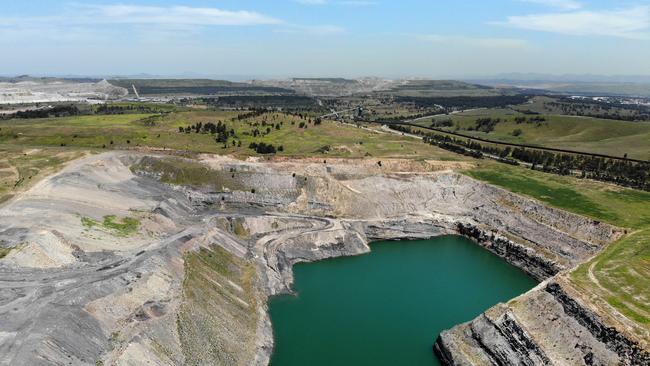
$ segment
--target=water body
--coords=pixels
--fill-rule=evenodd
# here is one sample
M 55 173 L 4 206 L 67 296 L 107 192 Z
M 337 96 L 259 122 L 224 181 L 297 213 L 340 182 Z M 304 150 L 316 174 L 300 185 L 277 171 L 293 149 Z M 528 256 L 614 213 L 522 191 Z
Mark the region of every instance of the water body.
M 440 365 L 432 350 L 432 345 L 441 331 L 470 320 L 497 303 L 507 301 L 534 287 L 538 283 L 523 272 L 465 238 L 458 236 L 445 236 L 428 240 L 401 242 L 378 242 L 371 245 L 372 252 L 364 256 L 341 258 L 294 266 L 296 295 L 282 295 L 270 300 L 270 313 L 273 324 L 276 344 L 271 366 L 393 365 Z

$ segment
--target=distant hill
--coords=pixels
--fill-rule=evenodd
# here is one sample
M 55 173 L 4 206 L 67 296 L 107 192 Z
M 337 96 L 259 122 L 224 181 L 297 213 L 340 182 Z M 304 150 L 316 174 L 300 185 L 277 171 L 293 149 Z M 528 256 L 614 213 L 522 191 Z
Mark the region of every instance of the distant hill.
M 131 90 L 133 84 L 141 95 L 213 95 L 238 93 L 251 94 L 294 94 L 292 90 L 283 88 L 262 86 L 255 85 L 248 83 L 239 83 L 222 80 L 200 79 L 113 79 L 108 81 L 113 85 L 122 87 Z
M 504 79 L 478 80 L 472 81 L 483 84 L 501 88 L 516 88 L 523 89 L 542 90 L 552 93 L 575 95 L 594 96 L 614 96 L 637 97 L 650 97 L 650 78 L 646 77 L 640 76 L 638 80 L 633 82 L 629 81 L 572 81 L 571 76 L 567 76 L 567 80 L 561 80 L 560 77 L 554 77 L 549 80 L 540 79 L 543 75 L 531 75 L 534 79 L 525 80 L 519 79 Z M 610 80 L 616 80 L 615 76 L 607 79 Z M 621 80 L 627 80 L 626 78 L 620 77 Z
M 504 80 L 520 82 L 524 81 L 531 82 L 533 81 L 541 83 L 545 82 L 564 83 L 644 83 L 646 84 L 650 83 L 650 75 L 605 75 L 583 74 L 569 74 L 557 75 L 538 73 L 507 73 L 505 74 L 501 74 L 485 79 L 495 81 Z
M 601 96 L 605 95 L 639 97 L 650 97 L 650 83 L 577 83 L 575 84 L 561 85 L 546 87 L 547 90 L 572 94 L 576 94 L 590 96 Z
M 293 78 L 284 80 L 253 80 L 251 84 L 255 85 L 272 86 L 294 90 L 297 93 L 309 96 L 338 97 L 372 92 L 378 90 L 385 90 L 393 85 L 393 81 L 377 78 L 346 79 L 342 78 Z
M 359 82 L 356 80 L 347 79 L 343 78 L 293 78 L 292 80 L 295 82 L 304 82 L 325 83 L 332 83 L 343 84 L 350 83 L 355 84 Z
M 503 95 L 504 92 L 493 87 L 453 80 L 406 80 L 395 85 L 390 89 L 390 93 L 400 96 L 419 97 L 446 97 L 469 96 L 494 96 Z
M 30 82 L 43 83 L 64 82 L 87 83 L 96 83 L 101 81 L 103 79 L 99 78 L 75 77 L 65 78 L 67 77 L 35 77 L 28 75 L 19 75 L 21 76 L 9 77 L 4 77 L 0 76 L 0 82 L 7 83 L 13 83 Z

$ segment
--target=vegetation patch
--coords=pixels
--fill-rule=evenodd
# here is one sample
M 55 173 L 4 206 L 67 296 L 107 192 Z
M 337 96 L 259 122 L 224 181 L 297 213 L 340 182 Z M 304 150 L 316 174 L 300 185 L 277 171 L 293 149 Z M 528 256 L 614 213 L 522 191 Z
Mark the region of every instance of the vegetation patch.
M 547 114 L 541 115 L 529 115 L 508 109 L 485 109 L 448 115 L 442 115 L 433 119 L 427 119 L 416 122 L 423 126 L 431 126 L 476 137 L 507 143 L 512 143 L 547 147 L 622 157 L 626 155 L 630 158 L 650 161 L 650 122 L 634 122 L 609 119 Z M 451 125 L 444 126 L 440 125 L 442 121 L 454 121 Z M 477 122 L 489 120 L 500 122 L 489 124 Z M 521 133 L 513 134 L 514 130 L 520 130 Z
M 205 165 L 198 162 L 187 159 L 168 158 L 162 159 L 146 157 L 130 168 L 134 173 L 146 173 L 158 176 L 161 182 L 170 184 L 200 187 L 209 187 L 216 190 L 226 189 L 233 190 L 246 190 L 249 188 L 239 182 L 238 175 L 243 174 L 235 172 L 230 173 L 212 169 Z
M 136 232 L 140 225 L 140 221 L 134 218 L 129 217 L 125 217 L 120 219 L 113 215 L 108 215 L 110 216 L 105 216 L 102 224 L 105 228 L 110 229 L 122 236 L 127 236 L 132 234 Z
M 0 203 L 6 201 L 14 195 L 28 188 L 35 183 L 41 178 L 52 173 L 60 168 L 67 162 L 82 155 L 84 151 L 55 148 L 37 148 L 29 149 L 21 147 L 1 145 L 1 140 L 0 143 Z M 2 123 L 0 123 L 0 140 L 2 139 Z
M 82 217 L 81 220 L 82 225 L 87 228 L 92 228 L 97 226 L 101 223 L 89 217 Z
M 1 259 L 7 256 L 14 248 L 10 247 L 11 248 L 6 248 L 0 247 L 0 259 Z
M 232 254 L 218 246 L 213 246 L 208 249 L 202 248 L 197 252 L 191 252 L 185 255 L 185 278 L 183 284 L 183 301 L 177 319 L 177 327 L 186 364 L 191 365 L 207 364 L 226 365 L 250 365 L 255 357 L 255 338 L 258 316 L 257 309 L 258 297 L 255 285 L 256 272 L 253 264 Z
M 250 237 L 250 233 L 248 229 L 244 226 L 244 220 L 239 218 L 234 220 L 233 226 L 233 230 L 234 234 L 242 238 L 248 238 Z
M 583 180 L 569 176 L 561 176 L 488 161 L 481 163 L 477 168 L 465 172 L 472 177 L 506 189 L 511 191 L 532 197 L 555 207 L 586 216 L 624 228 L 642 228 L 650 225 L 650 192 L 620 188 L 605 184 L 588 180 Z
M 114 215 L 106 215 L 101 222 L 88 217 L 81 217 L 81 222 L 83 226 L 89 229 L 97 227 L 105 229 L 114 233 L 120 236 L 128 236 L 134 234 L 140 228 L 140 222 L 137 218 L 127 217 L 119 218 Z
M 626 316 L 650 330 L 650 323 L 650 274 L 650 229 L 645 229 L 634 233 L 623 238 L 610 246 L 601 254 L 591 261 L 582 265 L 571 274 L 571 280 L 585 291 L 594 292 Z M 592 279 L 596 278 L 596 284 Z
M 15 148 L 65 147 L 70 151 L 76 148 L 93 149 L 97 150 L 150 148 L 205 153 L 213 153 L 243 157 L 273 152 L 272 145 L 276 155 L 304 157 L 320 154 L 317 149 L 327 145 L 344 147 L 327 153 L 332 156 L 349 157 L 363 157 L 369 155 L 380 157 L 411 158 L 458 160 L 462 158 L 434 147 L 424 146 L 418 141 L 408 137 L 371 131 L 317 118 L 318 114 L 303 111 L 294 113 L 272 111 L 261 109 L 239 111 L 201 110 L 190 110 L 180 107 L 174 109 L 165 105 L 154 107 L 147 103 L 113 103 L 95 114 L 55 118 L 23 119 L 0 120 L 0 146 Z
M 545 182 L 524 176 L 512 175 L 505 175 L 498 171 L 483 170 L 470 172 L 469 175 L 477 179 L 485 181 L 498 186 L 504 187 L 513 192 L 528 195 L 557 207 L 568 208 L 572 211 L 589 216 L 607 220 L 607 221 L 616 219 L 615 215 L 611 213 L 604 207 L 582 195 L 579 191 L 573 188 L 552 185 Z

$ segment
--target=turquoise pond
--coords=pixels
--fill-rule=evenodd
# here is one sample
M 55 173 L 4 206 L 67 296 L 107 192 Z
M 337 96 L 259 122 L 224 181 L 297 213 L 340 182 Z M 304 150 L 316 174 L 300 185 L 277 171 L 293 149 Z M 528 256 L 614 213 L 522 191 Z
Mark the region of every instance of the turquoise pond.
M 285 295 L 272 298 L 270 302 L 270 313 L 274 328 L 275 346 L 271 366 L 370 365 L 440 365 L 432 351 L 432 345 L 441 331 L 470 320 L 497 303 L 507 301 L 534 287 L 538 283 L 520 270 L 467 239 L 459 236 L 444 236 L 428 240 L 372 243 L 372 253 L 361 256 L 331 259 L 314 263 L 302 264 L 294 266 L 296 295 Z

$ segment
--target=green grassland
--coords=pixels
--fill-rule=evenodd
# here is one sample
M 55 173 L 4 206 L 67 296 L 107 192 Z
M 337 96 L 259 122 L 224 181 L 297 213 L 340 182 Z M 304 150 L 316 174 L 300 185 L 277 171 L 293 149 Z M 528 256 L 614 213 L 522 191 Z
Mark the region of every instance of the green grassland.
M 617 187 L 612 185 L 578 179 L 573 177 L 559 176 L 491 162 L 483 162 L 476 168 L 467 172 L 470 176 L 524 195 L 530 196 L 550 205 L 624 228 L 630 233 L 611 245 L 599 255 L 570 274 L 569 281 L 595 301 L 604 303 L 613 307 L 645 329 L 650 331 L 650 250 L 650 193 Z
M 0 203 L 4 202 L 19 192 L 23 191 L 42 178 L 60 168 L 67 162 L 84 154 L 83 150 L 75 149 L 53 148 L 27 148 L 19 146 L 8 146 L 0 145 Z
M 595 117 L 608 114 L 611 115 L 615 114 L 624 117 L 634 117 L 639 115 L 639 111 L 632 108 L 628 108 L 621 106 L 612 107 L 611 105 L 606 105 L 610 108 L 605 108 L 604 105 L 593 103 L 587 100 L 574 100 L 568 101 L 546 96 L 538 96 L 531 99 L 529 103 L 513 106 L 514 110 L 526 113 L 529 112 L 541 114 L 560 115 L 578 115 L 578 110 L 584 116 L 590 116 Z
M 140 226 L 140 222 L 138 219 L 131 217 L 118 218 L 112 214 L 104 217 L 101 222 L 88 217 L 82 217 L 81 222 L 84 227 L 91 229 L 91 228 L 100 227 L 117 235 L 125 237 L 135 233 Z
M 488 110 L 484 109 L 447 116 L 436 117 L 437 121 L 451 119 L 455 125 L 447 130 L 497 141 L 574 150 L 584 152 L 597 153 L 623 157 L 627 153 L 630 158 L 645 160 L 650 160 L 650 122 L 631 122 L 569 116 L 543 115 L 547 122 L 535 123 L 526 122 L 518 124 L 514 121 L 515 117 L 532 117 L 509 110 Z M 488 133 L 468 130 L 475 126 L 477 118 L 501 118 L 493 131 Z M 431 126 L 431 120 L 422 120 L 417 123 L 424 126 Z M 519 136 L 514 136 L 513 132 L 518 129 L 522 131 Z
M 0 121 L 0 146 L 85 148 L 97 150 L 142 148 L 146 147 L 208 153 L 230 154 L 238 156 L 248 156 L 257 154 L 247 147 L 253 142 L 257 143 L 264 142 L 285 148 L 277 155 L 294 156 L 324 155 L 346 157 L 362 157 L 366 156 L 391 157 L 462 159 L 454 155 L 405 137 L 382 133 L 375 133 L 362 129 L 327 121 L 317 125 L 295 116 L 278 113 L 270 113 L 242 120 L 233 120 L 239 112 L 206 110 L 153 114 L 96 115 L 58 118 Z M 236 131 L 235 137 L 230 137 L 225 149 L 223 143 L 215 143 L 215 135 L 193 132 L 189 133 L 179 132 L 179 127 L 186 127 L 198 123 L 221 122 Z M 269 124 L 281 124 L 280 129 L 272 128 L 266 133 L 267 126 L 262 126 L 264 121 Z M 263 135 L 254 137 L 253 132 L 257 128 Z M 305 122 L 305 128 L 300 127 L 301 122 Z
M 632 233 L 609 247 L 600 255 L 591 261 L 579 267 L 576 271 L 572 273 L 571 278 L 576 285 L 584 291 L 596 294 L 629 318 L 644 326 L 646 329 L 650 329 L 650 267 L 650 227 Z
M 470 176 L 507 189 L 516 193 L 527 195 L 553 206 L 586 216 L 621 227 L 635 229 L 646 227 L 650 227 L 650 193 L 587 180 L 583 180 L 570 176 L 561 176 L 509 165 L 489 161 L 485 161 L 478 164 L 476 168 L 466 172 Z

